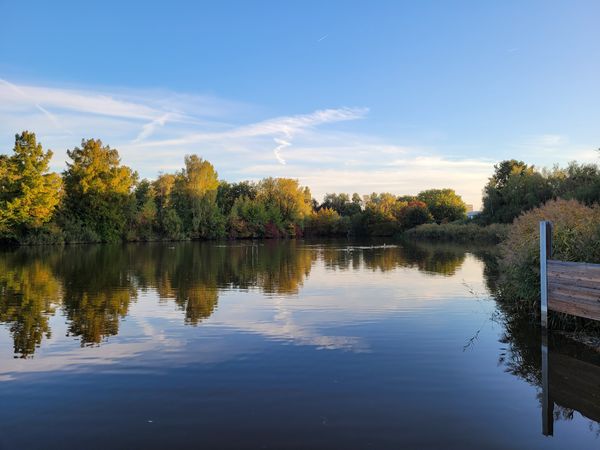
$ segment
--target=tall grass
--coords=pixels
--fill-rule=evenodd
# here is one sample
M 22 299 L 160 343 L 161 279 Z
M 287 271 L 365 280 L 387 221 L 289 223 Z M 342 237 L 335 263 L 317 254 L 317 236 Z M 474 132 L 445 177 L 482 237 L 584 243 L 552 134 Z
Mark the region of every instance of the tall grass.
M 537 318 L 539 311 L 540 288 L 539 279 L 539 222 L 543 220 L 551 221 L 553 225 L 553 259 L 594 263 L 600 263 L 600 206 L 588 207 L 574 200 L 560 200 L 553 200 L 518 217 L 511 226 L 507 237 L 500 246 L 500 280 L 498 286 L 498 297 L 512 313 L 527 314 Z M 587 328 L 600 329 L 600 323 L 575 318 L 554 312 L 550 318 L 552 327 L 566 329 L 578 329 Z
M 411 239 L 446 241 L 465 243 L 489 243 L 493 244 L 501 242 L 507 235 L 509 226 L 504 224 L 494 224 L 487 226 L 482 226 L 472 223 L 460 224 L 452 223 L 446 224 L 424 224 L 408 230 L 402 235 L 406 238 Z

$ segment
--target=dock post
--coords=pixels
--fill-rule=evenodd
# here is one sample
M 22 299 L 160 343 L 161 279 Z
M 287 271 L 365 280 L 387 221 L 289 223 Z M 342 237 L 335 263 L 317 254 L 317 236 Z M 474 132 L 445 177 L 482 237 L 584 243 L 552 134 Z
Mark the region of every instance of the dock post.
M 547 264 L 548 259 L 552 257 L 552 227 L 551 222 L 545 221 L 540 221 L 540 287 L 541 299 L 540 303 L 541 311 L 541 325 L 543 328 L 547 328 L 548 322 L 548 287 Z

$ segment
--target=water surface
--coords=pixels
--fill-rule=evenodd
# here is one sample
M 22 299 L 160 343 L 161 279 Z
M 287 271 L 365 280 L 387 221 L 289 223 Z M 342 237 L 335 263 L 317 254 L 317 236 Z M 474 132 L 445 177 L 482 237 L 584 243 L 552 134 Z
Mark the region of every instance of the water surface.
M 290 448 L 555 449 L 600 447 L 599 426 L 600 363 L 595 356 L 551 338 L 550 369 L 555 419 L 553 437 L 542 436 L 540 342 L 537 328 L 505 318 L 492 296 L 494 285 L 494 257 L 488 249 L 468 249 L 454 246 L 340 241 L 271 241 L 263 242 L 154 244 L 33 248 L 0 251 L 0 449 L 139 448 Z

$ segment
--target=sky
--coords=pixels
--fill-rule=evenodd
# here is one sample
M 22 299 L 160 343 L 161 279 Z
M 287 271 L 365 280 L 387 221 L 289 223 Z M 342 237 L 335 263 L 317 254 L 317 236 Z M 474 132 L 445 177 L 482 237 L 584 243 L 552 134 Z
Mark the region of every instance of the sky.
M 138 171 L 141 177 L 154 178 L 160 173 L 180 170 L 186 154 L 197 154 L 213 163 L 221 179 L 236 181 L 273 176 L 298 178 L 320 200 L 326 192 L 415 194 L 425 188 L 452 188 L 478 209 L 483 187 L 496 162 L 514 157 L 539 166 L 563 165 L 571 161 L 598 162 L 600 139 L 600 1 L 288 1 L 54 1 L 0 0 L 0 153 L 11 153 L 16 132 L 33 130 L 45 148 L 53 149 L 52 170 L 64 170 L 67 150 L 80 145 L 83 138 L 98 138 L 119 151 L 123 162 Z

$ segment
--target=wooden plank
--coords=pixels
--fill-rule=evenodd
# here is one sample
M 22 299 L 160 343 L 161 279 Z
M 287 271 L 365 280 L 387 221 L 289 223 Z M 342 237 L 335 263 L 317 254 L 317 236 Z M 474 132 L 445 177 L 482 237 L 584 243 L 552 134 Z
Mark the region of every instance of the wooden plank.
M 600 309 L 600 302 L 586 298 L 579 297 L 575 297 L 571 295 L 566 295 L 558 293 L 553 293 L 549 298 L 549 303 L 554 304 L 558 302 L 567 303 L 571 303 L 573 306 L 573 308 L 577 308 L 595 311 L 596 309 Z
M 568 276 L 566 277 L 561 274 L 548 274 L 548 281 L 550 284 L 561 285 L 574 285 L 593 289 L 600 288 L 600 282 L 598 281 L 584 280 L 578 279 Z
M 570 268 L 578 268 L 582 266 L 586 267 L 587 269 L 596 270 L 600 270 L 600 264 L 588 263 L 584 262 L 562 261 L 560 260 L 548 259 L 548 264 L 554 266 L 559 267 L 563 267 L 567 269 Z
M 578 281 L 594 281 L 600 283 L 600 264 L 581 263 L 573 262 L 567 262 L 554 260 L 550 260 L 547 262 L 548 278 L 556 277 L 554 278 L 570 279 Z
M 594 302 L 594 303 L 556 294 L 555 294 L 550 297 L 548 306 L 551 310 L 564 313 L 586 318 L 596 320 L 600 320 L 600 303 Z
M 548 308 L 552 310 L 595 320 L 600 320 L 600 264 L 583 263 L 553 260 L 547 260 L 547 281 Z
M 548 295 L 550 296 L 555 293 L 560 295 L 564 295 L 596 301 L 600 301 L 600 283 L 595 286 L 597 287 L 587 287 L 572 283 L 571 284 L 550 282 L 548 285 Z

